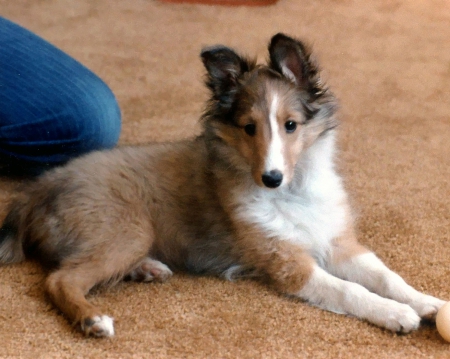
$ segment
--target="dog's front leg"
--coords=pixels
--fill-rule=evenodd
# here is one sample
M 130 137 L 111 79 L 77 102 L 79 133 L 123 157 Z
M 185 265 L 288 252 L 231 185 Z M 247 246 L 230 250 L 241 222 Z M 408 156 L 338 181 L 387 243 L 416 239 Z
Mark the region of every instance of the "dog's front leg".
M 311 256 L 296 244 L 283 240 L 262 238 L 261 234 L 250 239 L 241 237 L 241 258 L 246 264 L 256 268 L 259 272 L 267 275 L 279 291 L 285 294 L 298 297 L 315 306 L 338 313 L 352 315 L 393 331 L 408 332 L 417 328 L 420 323 L 420 318 L 410 306 L 389 299 L 383 298 L 369 291 L 361 285 L 340 279 L 328 273 L 317 265 Z
M 353 234 L 350 234 L 335 241 L 333 246 L 331 255 L 327 267 L 328 271 L 340 278 L 360 284 L 370 291 L 378 294 L 383 297 L 392 299 L 398 302 L 407 304 L 415 310 L 421 318 L 434 320 L 439 309 L 445 302 L 436 298 L 422 293 L 416 290 L 405 282 L 399 275 L 392 271 L 374 254 L 358 243 Z
M 314 266 L 312 273 L 306 285 L 297 292 L 296 295 L 312 304 L 321 308 L 341 314 L 351 315 L 368 321 L 378 326 L 397 332 L 407 333 L 418 328 L 420 324 L 420 319 L 415 310 L 408 305 L 389 299 L 384 298 L 376 294 L 371 292 L 359 284 L 343 280 L 336 277 L 327 272 L 318 266 Z

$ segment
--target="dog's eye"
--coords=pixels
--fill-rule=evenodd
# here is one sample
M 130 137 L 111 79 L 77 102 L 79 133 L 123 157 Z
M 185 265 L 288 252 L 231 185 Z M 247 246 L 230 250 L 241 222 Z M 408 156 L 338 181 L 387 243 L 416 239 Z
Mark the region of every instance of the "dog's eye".
M 297 126 L 297 123 L 293 121 L 286 121 L 285 124 L 285 128 L 287 133 L 292 133 L 296 130 Z
M 256 125 L 254 124 L 248 124 L 244 126 L 244 131 L 245 131 L 247 135 L 252 136 L 254 136 L 256 132 Z

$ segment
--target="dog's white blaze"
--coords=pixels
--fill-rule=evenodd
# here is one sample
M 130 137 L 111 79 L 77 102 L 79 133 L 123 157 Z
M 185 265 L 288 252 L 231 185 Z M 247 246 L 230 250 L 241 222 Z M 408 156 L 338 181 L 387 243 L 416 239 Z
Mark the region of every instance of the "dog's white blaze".
M 271 131 L 271 138 L 266 159 L 265 166 L 265 171 L 269 172 L 273 170 L 277 170 L 283 173 L 285 168 L 285 163 L 283 155 L 283 145 L 280 132 L 280 127 L 277 120 L 277 114 L 279 106 L 279 97 L 275 94 L 272 99 L 271 103 L 269 116 L 269 120 Z

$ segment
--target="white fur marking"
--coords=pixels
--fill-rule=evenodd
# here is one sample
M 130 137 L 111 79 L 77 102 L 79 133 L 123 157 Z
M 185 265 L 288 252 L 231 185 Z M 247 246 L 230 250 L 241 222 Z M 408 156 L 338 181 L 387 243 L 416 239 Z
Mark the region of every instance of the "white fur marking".
M 371 291 L 380 295 L 411 306 L 422 318 L 434 318 L 437 312 L 445 302 L 441 300 L 419 292 L 405 282 L 399 275 L 387 268 L 381 260 L 373 253 L 365 253 L 354 257 L 348 261 L 340 263 L 331 267 L 330 271 L 340 277 L 360 284 Z
M 379 326 L 396 332 L 399 331 L 406 333 L 418 328 L 420 323 L 420 318 L 414 309 L 408 305 L 384 298 L 370 292 L 365 288 L 358 284 L 339 279 L 331 275 L 322 269 L 316 266 L 309 280 L 303 288 L 298 292 L 298 296 L 313 305 L 340 314 L 349 314 L 368 321 Z
M 285 167 L 285 163 L 283 155 L 283 145 L 282 140 L 280 134 L 280 127 L 277 120 L 277 115 L 279 104 L 279 100 L 277 95 L 275 94 L 272 99 L 270 110 L 269 119 L 272 137 L 271 138 L 265 165 L 265 171 L 269 172 L 273 170 L 278 170 L 283 174 Z
M 82 329 L 87 335 L 91 334 L 98 337 L 109 337 L 114 336 L 114 331 L 113 318 L 105 315 L 100 316 L 96 316 L 92 318 L 94 322 L 91 326 L 85 327 L 82 324 Z

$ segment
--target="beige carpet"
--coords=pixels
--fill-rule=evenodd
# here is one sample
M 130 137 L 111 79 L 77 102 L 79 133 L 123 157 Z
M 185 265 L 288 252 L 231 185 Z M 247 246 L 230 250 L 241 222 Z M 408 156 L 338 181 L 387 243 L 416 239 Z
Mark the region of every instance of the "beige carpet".
M 329 83 L 341 100 L 340 165 L 359 216 L 360 240 L 375 250 L 384 261 L 417 288 L 444 299 L 450 299 L 449 270 L 450 183 L 450 2 L 445 0 L 316 1 L 280 0 L 274 7 L 258 8 L 163 4 L 150 0 L 0 0 L 0 14 L 36 32 L 78 59 L 104 78 L 116 94 L 124 113 L 122 144 L 178 139 L 198 133 L 197 119 L 207 95 L 202 83 L 203 69 L 198 56 L 201 46 L 223 43 L 264 59 L 269 37 L 279 31 L 306 39 L 314 45 Z M 280 296 L 271 290 L 251 281 L 230 283 L 215 279 L 177 275 L 167 284 L 121 284 L 111 290 L 94 293 L 90 298 L 116 319 L 116 337 L 105 340 L 87 339 L 73 328 L 47 301 L 42 291 L 42 271 L 31 263 L 0 268 L 0 358 L 7 358 L 303 358 L 450 358 L 450 345 L 441 340 L 434 326 L 426 326 L 409 335 L 399 336 L 352 318 L 325 312 Z M 5 203 L 17 183 L 4 180 L 0 182 L 0 200 Z M 0 204 L 0 216 L 4 215 L 4 204 Z

